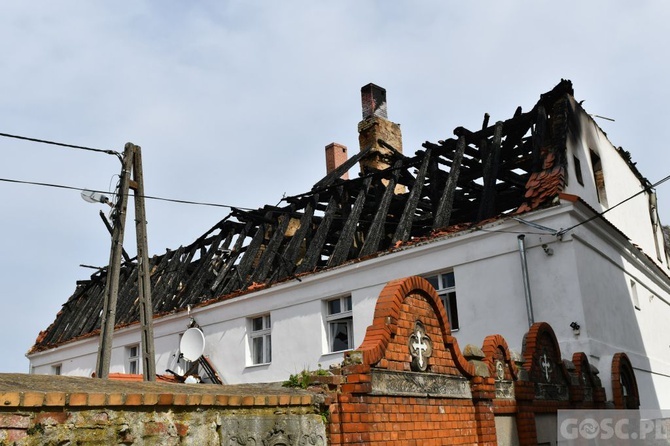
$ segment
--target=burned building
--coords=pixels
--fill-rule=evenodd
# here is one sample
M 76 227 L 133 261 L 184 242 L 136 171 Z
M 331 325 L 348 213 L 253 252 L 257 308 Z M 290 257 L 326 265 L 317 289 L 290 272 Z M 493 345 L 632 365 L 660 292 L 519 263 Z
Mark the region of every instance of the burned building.
M 615 147 L 575 99 L 571 82 L 563 80 L 526 112 L 520 106 L 509 120 L 490 122 L 487 114 L 480 129 L 455 128 L 453 137 L 425 143 L 414 154 L 403 148 L 399 126 L 388 120 L 385 89 L 372 84 L 362 88 L 363 119 L 358 125 L 360 150 L 348 158 L 342 145 L 326 146 L 329 173 L 305 193 L 286 198 L 283 206 L 266 206 L 253 211 L 235 209 L 196 240 L 150 259 L 157 369 L 184 371 L 189 366 L 179 354 L 179 339 L 186 328 L 197 325 L 206 337 L 205 355 L 226 383 L 278 381 L 299 370 L 340 364 L 344 353 L 361 344 L 381 290 L 391 281 L 406 276 L 424 276 L 440 295 L 452 330 L 459 343 L 480 345 L 485 336 L 497 331 L 521 351 L 523 336 L 535 322 L 547 322 L 554 328 L 561 350 L 567 355 L 583 351 L 600 371 L 606 389 L 611 389 L 611 360 L 618 351 L 628 353 L 640 386 L 640 403 L 648 408 L 670 403 L 670 363 L 666 340 L 657 339 L 655 328 L 670 316 L 670 282 L 667 257 L 653 187 L 636 168 L 629 153 Z M 90 374 L 94 370 L 106 278 L 106 269 L 80 282 L 49 327 L 40 333 L 28 356 L 34 373 Z M 122 266 L 111 371 L 127 373 L 139 347 L 137 264 L 130 260 Z M 639 192 L 624 208 L 613 206 Z M 349 172 L 358 164 L 360 175 Z

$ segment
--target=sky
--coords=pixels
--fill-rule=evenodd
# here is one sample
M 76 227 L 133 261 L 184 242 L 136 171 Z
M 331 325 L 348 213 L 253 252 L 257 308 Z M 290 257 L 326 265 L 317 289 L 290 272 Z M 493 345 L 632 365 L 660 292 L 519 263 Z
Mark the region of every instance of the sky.
M 455 127 L 479 128 L 486 112 L 493 122 L 510 118 L 518 105 L 528 110 L 563 78 L 572 80 L 576 96 L 588 113 L 613 119 L 595 118 L 612 143 L 629 151 L 640 172 L 652 183 L 670 175 L 670 159 L 664 130 L 670 121 L 669 3 L 665 1 L 578 0 L 529 2 L 520 0 L 461 2 L 448 0 L 386 1 L 341 0 L 332 2 L 286 0 L 281 2 L 252 0 L 131 2 L 34 0 L 0 2 L 0 133 L 122 152 L 126 141 L 141 145 L 146 195 L 251 208 L 279 204 L 282 197 L 303 193 L 325 175 L 324 147 L 334 141 L 348 146 L 350 156 L 358 151 L 357 124 L 361 119 L 360 88 L 371 82 L 386 88 L 389 119 L 402 125 L 404 153 L 413 154 L 424 142 L 451 138 Z M 98 214 L 105 206 L 83 202 L 77 189 L 114 190 L 120 170 L 118 158 L 106 154 L 0 137 L 0 353 L 0 372 L 29 372 L 26 354 L 40 331 L 47 328 L 80 281 L 96 271 L 79 265 L 102 267 L 109 262 L 110 237 Z M 150 254 L 160 254 L 190 243 L 228 214 L 229 208 L 148 200 L 146 206 Z M 657 187 L 661 221 L 670 224 L 670 182 Z M 125 250 L 136 255 L 131 214 Z M 12 183 L 8 180 L 66 185 L 76 190 Z

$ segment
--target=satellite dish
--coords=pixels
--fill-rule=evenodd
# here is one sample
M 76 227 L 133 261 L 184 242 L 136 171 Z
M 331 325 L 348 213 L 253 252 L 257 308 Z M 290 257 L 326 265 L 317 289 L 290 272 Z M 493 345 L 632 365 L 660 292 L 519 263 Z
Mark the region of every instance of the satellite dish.
M 192 362 L 196 361 L 203 355 L 205 344 L 205 337 L 202 331 L 197 328 L 189 328 L 182 336 L 180 343 L 180 352 L 185 359 Z

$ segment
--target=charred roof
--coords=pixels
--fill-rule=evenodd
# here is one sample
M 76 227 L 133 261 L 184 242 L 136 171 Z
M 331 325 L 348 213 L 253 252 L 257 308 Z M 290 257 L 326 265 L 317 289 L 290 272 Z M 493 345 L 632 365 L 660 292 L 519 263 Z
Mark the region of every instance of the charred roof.
M 512 118 L 489 125 L 487 114 L 481 129 L 475 131 L 460 127 L 454 130 L 455 138 L 426 143 L 412 156 L 405 156 L 380 139 L 377 143 L 390 149 L 389 169 L 364 171 L 358 178 L 342 180 L 342 174 L 371 153 L 362 150 L 314 185 L 310 192 L 287 198 L 285 207 L 266 206 L 253 211 L 236 209 L 193 242 L 151 258 L 151 280 L 154 316 L 160 316 L 235 297 L 240 294 L 283 281 L 390 251 L 413 240 L 430 238 L 447 227 L 468 228 L 484 220 L 553 205 L 564 186 L 566 146 L 571 111 L 569 98 L 573 93 L 571 81 L 564 80 L 544 95 L 530 111 L 522 112 L 520 106 Z M 39 335 L 30 352 L 43 350 L 99 333 L 107 273 L 105 269 L 80 282 L 51 325 Z M 121 271 L 116 319 L 117 327 L 139 322 L 137 264 L 125 261 Z

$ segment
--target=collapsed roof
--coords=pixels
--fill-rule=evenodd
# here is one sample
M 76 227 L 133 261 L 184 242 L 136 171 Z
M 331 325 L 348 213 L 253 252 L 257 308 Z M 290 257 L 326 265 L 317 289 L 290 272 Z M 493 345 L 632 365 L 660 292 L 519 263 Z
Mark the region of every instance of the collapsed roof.
M 370 144 L 314 185 L 309 192 L 285 199 L 286 206 L 266 206 L 253 211 L 236 209 L 192 243 L 153 257 L 150 262 L 154 316 L 160 316 L 219 301 L 280 282 L 393 250 L 404 244 L 432 237 L 448 228 L 452 231 L 471 227 L 484 220 L 553 205 L 564 186 L 566 144 L 573 113 L 569 99 L 573 92 L 571 81 L 563 80 L 553 89 L 544 94 L 531 110 L 524 113 L 519 106 L 512 118 L 489 126 L 487 114 L 481 130 L 473 131 L 458 126 L 454 131 L 456 138 L 424 143 L 414 156 L 405 156 L 387 141 L 378 138 L 374 145 L 384 147 L 385 169 L 365 169 L 357 179 L 340 178 L 355 164 L 380 155 Z M 40 351 L 99 333 L 105 292 L 106 268 L 79 282 L 76 289 L 48 328 L 40 334 L 30 352 Z M 116 319 L 116 327 L 139 323 L 137 264 L 126 260 L 121 269 Z

